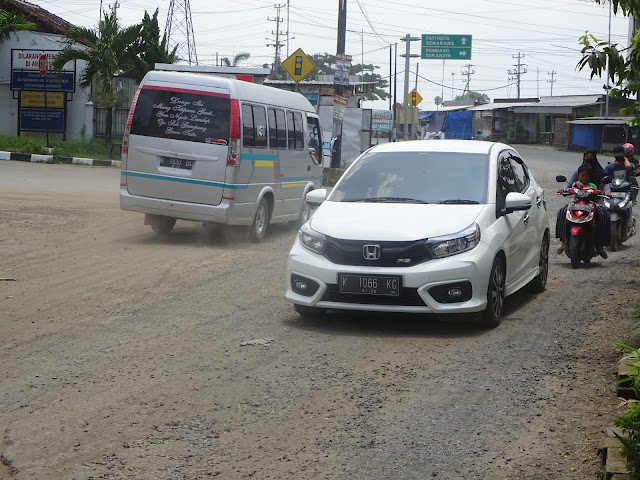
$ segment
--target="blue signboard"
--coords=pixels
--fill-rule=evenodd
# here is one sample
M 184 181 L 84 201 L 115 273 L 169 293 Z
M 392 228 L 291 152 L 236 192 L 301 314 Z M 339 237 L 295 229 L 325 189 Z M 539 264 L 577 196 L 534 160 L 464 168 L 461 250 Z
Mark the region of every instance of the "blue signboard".
M 18 90 L 41 91 L 45 90 L 45 82 L 44 78 L 39 71 L 16 71 L 12 71 L 11 86 L 11 90 Z M 46 91 L 75 92 L 75 72 L 53 72 L 46 75 Z
M 20 130 L 27 131 L 47 131 L 47 126 L 45 112 L 45 108 L 20 108 Z M 47 108 L 48 118 L 48 131 L 53 132 L 64 132 L 64 109 L 56 108 Z

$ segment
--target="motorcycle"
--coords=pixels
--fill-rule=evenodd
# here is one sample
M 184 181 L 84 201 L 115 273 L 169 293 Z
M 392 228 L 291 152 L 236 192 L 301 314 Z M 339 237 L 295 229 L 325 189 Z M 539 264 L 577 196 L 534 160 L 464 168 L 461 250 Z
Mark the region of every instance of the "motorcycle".
M 572 268 L 578 268 L 582 260 L 587 265 L 597 254 L 595 243 L 595 225 L 594 218 L 598 199 L 603 196 L 603 192 L 588 186 L 572 187 L 560 194 L 573 197 L 567 206 L 565 221 L 565 252 L 570 259 Z M 566 176 L 557 176 L 555 181 L 566 182 Z
M 620 245 L 635 233 L 635 220 L 632 216 L 632 211 L 634 191 L 638 191 L 638 187 L 634 187 L 627 179 L 625 170 L 615 171 L 611 184 L 611 197 L 605 197 L 603 201 L 604 205 L 609 211 L 611 219 L 611 235 L 610 250 L 617 251 Z M 631 174 L 635 177 L 635 172 Z

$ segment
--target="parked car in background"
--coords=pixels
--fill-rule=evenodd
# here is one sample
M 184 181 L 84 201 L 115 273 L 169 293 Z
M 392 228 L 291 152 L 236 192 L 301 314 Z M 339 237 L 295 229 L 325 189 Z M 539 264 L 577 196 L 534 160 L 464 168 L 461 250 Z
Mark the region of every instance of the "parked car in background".
M 537 184 L 522 158 L 512 146 L 499 143 L 458 140 L 392 142 L 371 148 L 354 161 L 330 193 L 323 189 L 310 192 L 306 198 L 309 204 L 319 206 L 311 219 L 302 226 L 288 257 L 286 297 L 301 315 L 317 315 L 327 309 L 448 314 L 476 312 L 487 327 L 495 327 L 501 322 L 505 297 L 528 285 L 535 292 L 544 291 L 547 279 L 550 235 L 543 189 Z

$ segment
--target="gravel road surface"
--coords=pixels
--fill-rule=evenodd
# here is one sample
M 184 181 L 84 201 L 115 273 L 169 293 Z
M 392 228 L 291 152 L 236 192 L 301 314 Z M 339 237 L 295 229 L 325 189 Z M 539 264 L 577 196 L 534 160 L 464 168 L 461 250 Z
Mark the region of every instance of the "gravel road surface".
M 537 296 L 521 292 L 508 299 L 504 323 L 495 330 L 483 330 L 468 319 L 343 312 L 312 320 L 300 318 L 284 299 L 286 257 L 297 231 L 286 226 L 274 226 L 262 244 L 249 244 L 236 234 L 226 241 L 208 238 L 199 224 L 179 221 L 169 238 L 158 238 L 143 222 L 142 214 L 119 211 L 119 170 L 110 168 L 4 162 L 0 165 L 0 479 L 247 479 L 528 479 L 595 480 L 602 469 L 596 451 L 605 430 L 622 411 L 615 393 L 616 362 L 621 353 L 610 341 L 632 342 L 626 312 L 638 290 L 638 236 L 631 238 L 622 249 L 586 268 L 571 270 L 567 257 L 552 254 L 547 291 Z M 555 174 L 570 174 L 580 163 L 581 155 L 542 148 L 520 148 L 521 153 L 546 191 L 552 231 L 556 212 L 564 200 L 556 195 Z

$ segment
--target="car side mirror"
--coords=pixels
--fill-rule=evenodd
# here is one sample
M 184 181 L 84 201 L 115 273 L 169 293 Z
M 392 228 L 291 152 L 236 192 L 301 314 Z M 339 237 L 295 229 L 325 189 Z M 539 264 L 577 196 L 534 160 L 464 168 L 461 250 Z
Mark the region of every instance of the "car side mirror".
M 559 182 L 566 182 L 567 180 L 565 176 L 563 175 L 560 175 L 556 176 L 556 181 Z
M 505 207 L 503 211 L 504 214 L 508 214 L 512 213 L 516 211 L 522 211 L 529 210 L 532 205 L 532 200 L 526 195 L 521 193 L 515 192 L 511 192 L 507 194 L 505 201 Z
M 312 206 L 318 206 L 322 204 L 325 200 L 327 196 L 327 189 L 317 189 L 311 191 L 307 193 L 305 199 L 306 203 Z

